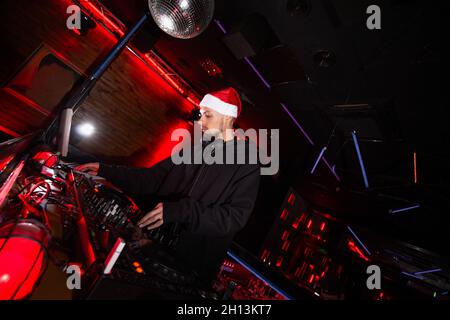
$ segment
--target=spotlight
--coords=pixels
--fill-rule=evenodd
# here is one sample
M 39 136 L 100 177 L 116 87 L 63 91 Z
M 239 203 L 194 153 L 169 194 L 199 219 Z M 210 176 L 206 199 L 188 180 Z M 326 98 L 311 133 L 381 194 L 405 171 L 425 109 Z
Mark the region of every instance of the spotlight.
M 80 125 L 77 127 L 77 132 L 81 135 L 86 137 L 90 136 L 94 133 L 95 129 L 93 125 L 89 123 L 85 123 Z

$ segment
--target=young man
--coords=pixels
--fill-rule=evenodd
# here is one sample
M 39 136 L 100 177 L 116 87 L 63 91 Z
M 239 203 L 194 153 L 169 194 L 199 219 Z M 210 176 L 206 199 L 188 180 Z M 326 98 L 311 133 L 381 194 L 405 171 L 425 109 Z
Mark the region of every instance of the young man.
M 150 230 L 170 224 L 177 224 L 180 228 L 179 240 L 176 245 L 175 252 L 177 261 L 185 267 L 195 272 L 203 283 L 210 284 L 223 260 L 236 232 L 244 227 L 252 211 L 258 191 L 260 175 L 260 166 L 250 162 L 249 152 L 256 149 L 249 148 L 250 142 L 236 138 L 233 133 L 233 124 L 241 110 L 241 101 L 238 93 L 232 87 L 206 95 L 200 104 L 202 130 L 216 137 L 213 150 L 222 147 L 224 158 L 223 163 L 175 164 L 170 157 L 149 168 L 141 169 L 120 167 L 94 163 L 78 166 L 78 170 L 101 176 L 129 193 L 155 196 L 159 203 L 139 221 L 139 227 Z M 233 161 L 230 165 L 226 158 L 227 150 L 233 149 L 236 156 L 243 145 L 246 152 L 245 163 Z M 209 144 L 203 142 L 202 151 Z

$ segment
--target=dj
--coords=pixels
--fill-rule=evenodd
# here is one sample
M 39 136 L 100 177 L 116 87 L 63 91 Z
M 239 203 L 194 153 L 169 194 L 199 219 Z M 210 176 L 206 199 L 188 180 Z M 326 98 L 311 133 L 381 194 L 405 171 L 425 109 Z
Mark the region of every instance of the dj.
M 236 233 L 244 227 L 252 211 L 258 191 L 260 176 L 260 168 L 258 164 L 250 164 L 247 157 L 245 163 L 224 161 L 222 163 L 176 164 L 169 157 L 150 168 L 131 168 L 95 163 L 81 165 L 76 169 L 103 177 L 129 193 L 156 197 L 158 204 L 138 222 L 140 228 L 153 229 L 172 223 L 179 225 L 181 230 L 175 251 L 177 261 L 197 274 L 202 283 L 209 285 L 214 278 Z M 232 87 L 206 95 L 200 103 L 201 120 L 202 131 L 215 132 L 215 145 L 219 142 L 225 158 L 227 147 L 238 149 L 244 144 L 247 151 L 251 142 L 239 139 L 233 133 L 233 125 L 241 110 L 241 101 L 238 93 Z M 204 142 L 201 148 L 206 148 Z

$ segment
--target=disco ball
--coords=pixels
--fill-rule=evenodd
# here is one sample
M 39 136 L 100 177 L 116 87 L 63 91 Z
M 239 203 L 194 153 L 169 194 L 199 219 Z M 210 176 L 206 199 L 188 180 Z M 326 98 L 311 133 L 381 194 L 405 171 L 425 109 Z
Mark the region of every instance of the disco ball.
M 212 19 L 214 11 L 214 0 L 148 0 L 150 12 L 157 25 L 166 33 L 176 38 L 184 39 L 188 39 L 196 37 L 206 29 Z

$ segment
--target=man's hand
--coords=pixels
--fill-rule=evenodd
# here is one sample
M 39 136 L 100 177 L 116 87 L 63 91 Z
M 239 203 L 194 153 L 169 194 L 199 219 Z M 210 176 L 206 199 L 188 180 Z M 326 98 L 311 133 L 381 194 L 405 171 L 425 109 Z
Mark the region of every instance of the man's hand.
M 99 169 L 99 164 L 98 162 L 96 163 L 89 163 L 85 164 L 75 167 L 75 170 L 78 171 L 86 173 L 97 177 Z
M 163 203 L 158 203 L 153 210 L 148 213 L 138 222 L 138 227 L 143 228 L 147 227 L 148 230 L 151 230 L 161 226 L 163 223 Z

